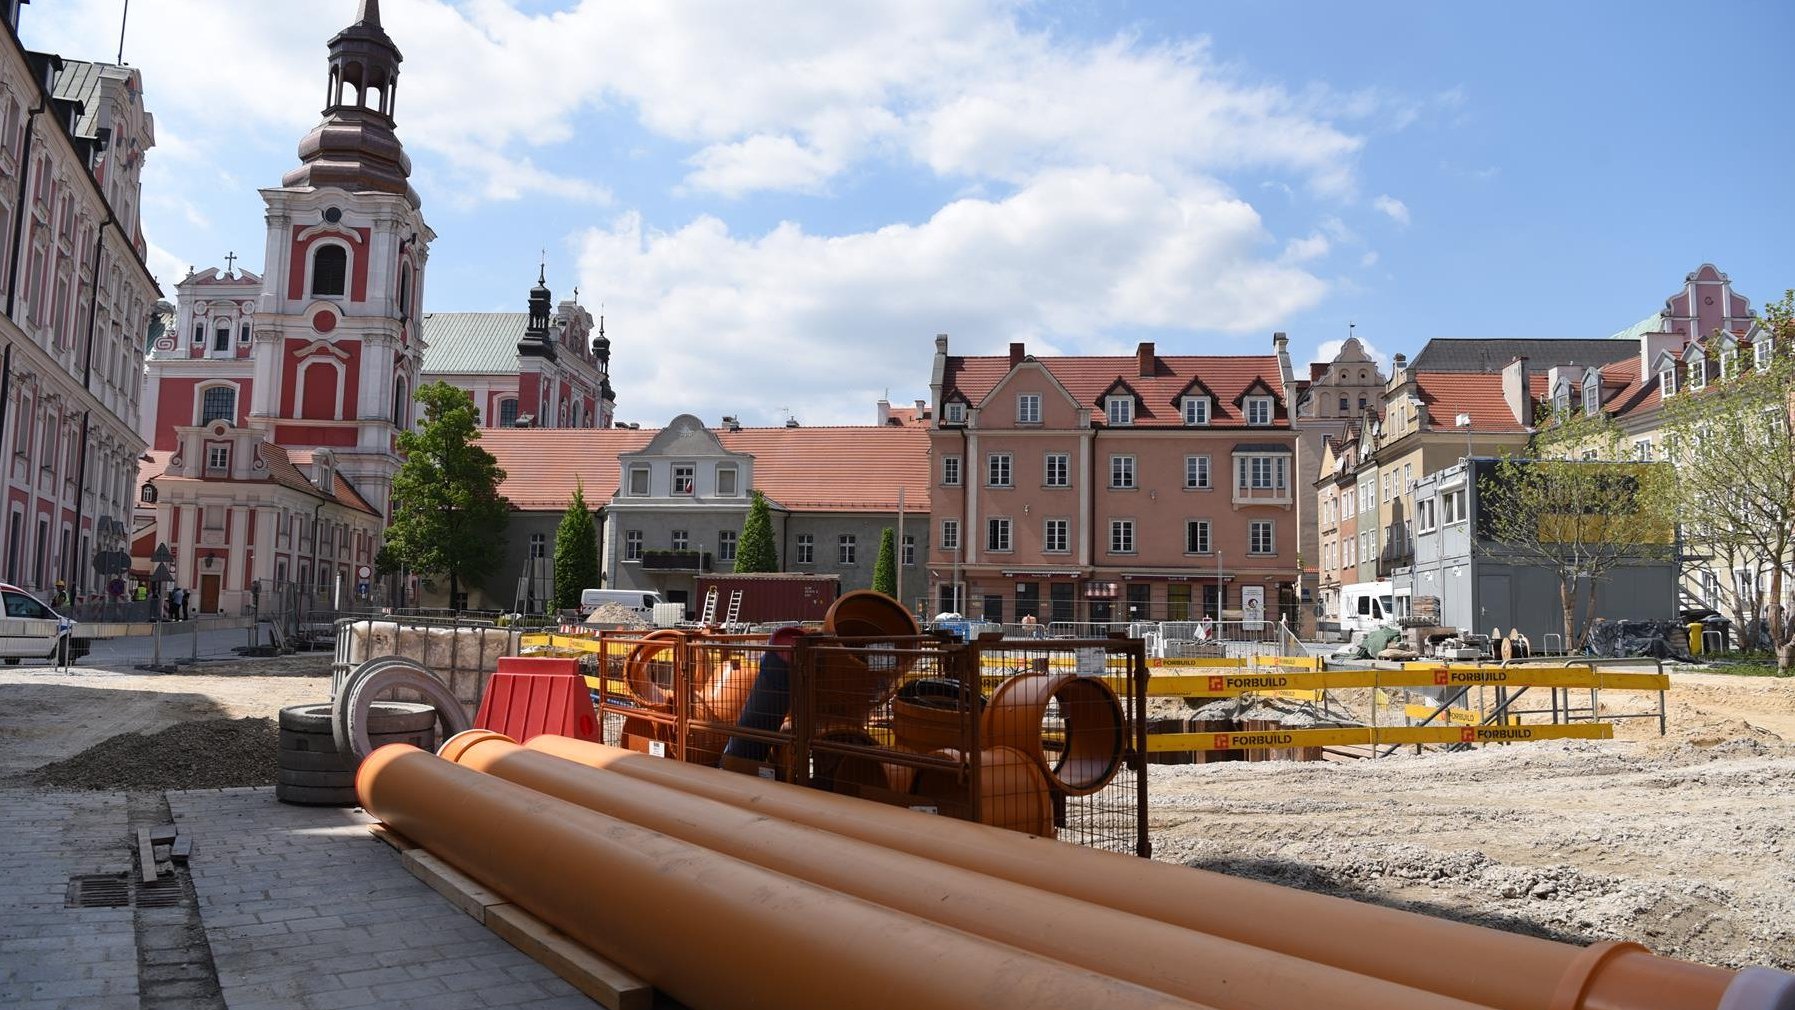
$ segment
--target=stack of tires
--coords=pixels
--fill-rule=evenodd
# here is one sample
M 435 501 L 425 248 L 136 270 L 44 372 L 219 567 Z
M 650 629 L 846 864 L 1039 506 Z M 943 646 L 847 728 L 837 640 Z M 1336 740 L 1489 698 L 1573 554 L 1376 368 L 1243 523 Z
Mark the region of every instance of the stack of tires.
M 353 777 L 359 762 L 352 754 L 339 753 L 333 730 L 333 707 L 330 702 L 291 706 L 280 711 L 278 767 L 276 797 L 285 803 L 320 806 L 358 806 Z M 390 743 L 407 743 L 426 750 L 434 750 L 437 715 L 433 705 L 384 701 L 371 704 L 368 721 L 370 741 L 375 748 Z

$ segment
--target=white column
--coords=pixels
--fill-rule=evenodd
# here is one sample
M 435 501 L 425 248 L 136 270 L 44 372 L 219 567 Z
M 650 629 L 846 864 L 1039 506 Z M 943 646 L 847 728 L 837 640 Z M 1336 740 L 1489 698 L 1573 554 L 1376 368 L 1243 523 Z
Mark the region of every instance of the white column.
M 1080 436 L 1078 456 L 1073 472 L 1078 475 L 1078 529 L 1077 536 L 1078 542 L 1077 563 L 1081 566 L 1091 565 L 1091 540 L 1094 535 L 1091 526 L 1092 502 L 1092 477 L 1090 465 L 1090 457 L 1094 447 L 1094 432 L 1087 428 Z
M 978 558 L 978 516 L 979 488 L 986 472 L 979 456 L 978 445 L 979 437 L 977 431 L 970 431 L 966 443 L 966 458 L 962 463 L 962 477 L 967 489 L 965 516 L 965 528 L 962 533 L 962 548 L 966 565 L 975 564 Z

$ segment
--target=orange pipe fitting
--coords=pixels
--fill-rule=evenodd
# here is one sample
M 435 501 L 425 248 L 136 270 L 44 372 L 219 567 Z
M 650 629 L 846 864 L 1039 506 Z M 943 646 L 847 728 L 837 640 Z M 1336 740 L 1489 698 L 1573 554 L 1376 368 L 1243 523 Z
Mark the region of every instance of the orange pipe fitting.
M 625 684 L 636 701 L 645 707 L 653 709 L 670 709 L 673 703 L 670 688 L 654 682 L 652 664 L 658 661 L 672 664 L 676 659 L 660 660 L 656 659 L 664 652 L 678 653 L 677 645 L 685 639 L 685 633 L 672 629 L 660 629 L 647 633 L 625 658 Z
M 1012 747 L 990 747 L 981 752 L 979 766 L 979 808 L 973 814 L 983 824 L 1050 838 L 1054 837 L 1053 802 L 1048 781 L 1038 764 L 1026 754 Z M 917 769 L 911 791 L 918 799 L 935 801 L 939 805 L 969 809 L 971 801 L 970 788 L 962 772 L 931 768 Z M 963 762 L 962 752 L 945 748 L 934 755 Z
M 1235 1010 L 1288 1010 L 1312 1006 L 1340 1010 L 1474 1010 L 1472 1004 L 1184 929 L 791 822 L 624 776 L 595 770 L 522 747 L 499 734 L 475 731 L 458 735 L 444 745 L 443 756 L 463 766 L 697 846 L 970 934 L 1192 1001 Z M 1014 759 L 1039 777 L 1025 756 Z
M 999 832 L 971 822 L 921 816 L 908 811 L 730 773 L 711 773 L 604 745 L 540 735 L 523 746 L 534 750 L 913 854 L 1238 942 L 1503 1010 L 1716 1010 L 1735 972 L 1647 954 L 1631 947 L 1610 957 L 1604 945 L 1585 948 L 1136 857 Z
M 984 745 L 1013 747 L 1037 761 L 1053 786 L 1070 796 L 1085 796 L 1101 790 L 1121 769 L 1126 741 L 1124 710 L 1113 689 L 1104 681 L 1071 673 L 1027 673 L 1009 677 L 998 687 L 984 713 Z M 1043 745 L 1043 725 L 1050 703 L 1054 703 L 1064 726 L 1064 748 L 1057 759 L 1049 759 Z
M 815 662 L 814 714 L 819 726 L 864 726 L 872 709 L 888 698 L 898 681 L 915 662 L 895 641 L 889 644 L 893 651 L 889 657 L 876 654 L 885 643 L 850 642 L 845 644 L 827 642 Z M 897 600 L 872 590 L 856 590 L 839 597 L 826 612 L 823 625 L 825 634 L 846 639 L 912 639 L 920 634 L 919 624 Z
M 408 746 L 388 745 L 371 754 L 357 770 L 356 789 L 364 806 L 397 831 L 505 898 L 696 1010 L 836 1010 L 847 1002 L 872 1010 L 956 1010 L 960 1008 L 1192 1010 L 1200 1005 L 1029 953 L 808 883 L 469 769 Z

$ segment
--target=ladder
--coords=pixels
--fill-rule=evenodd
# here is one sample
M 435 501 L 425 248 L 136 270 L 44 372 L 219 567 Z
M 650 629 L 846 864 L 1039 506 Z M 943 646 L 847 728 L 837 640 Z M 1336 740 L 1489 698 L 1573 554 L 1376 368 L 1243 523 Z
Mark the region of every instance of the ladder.
M 701 625 L 708 626 L 714 623 L 717 609 L 719 593 L 717 587 L 713 586 L 707 590 L 699 622 Z
M 739 588 L 732 591 L 724 624 L 725 628 L 735 626 L 738 621 L 743 600 L 743 591 Z

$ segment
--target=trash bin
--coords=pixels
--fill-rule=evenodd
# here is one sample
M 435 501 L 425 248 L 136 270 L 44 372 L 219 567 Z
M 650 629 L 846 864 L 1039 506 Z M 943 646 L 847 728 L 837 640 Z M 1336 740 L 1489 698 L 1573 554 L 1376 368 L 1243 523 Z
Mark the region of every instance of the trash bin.
M 1731 652 L 1730 635 L 1732 623 L 1729 619 L 1716 615 L 1704 619 L 1700 622 L 1703 629 L 1703 652 Z
M 1701 621 L 1692 621 L 1687 624 L 1688 647 L 1691 655 L 1701 655 L 1703 650 L 1704 626 Z

